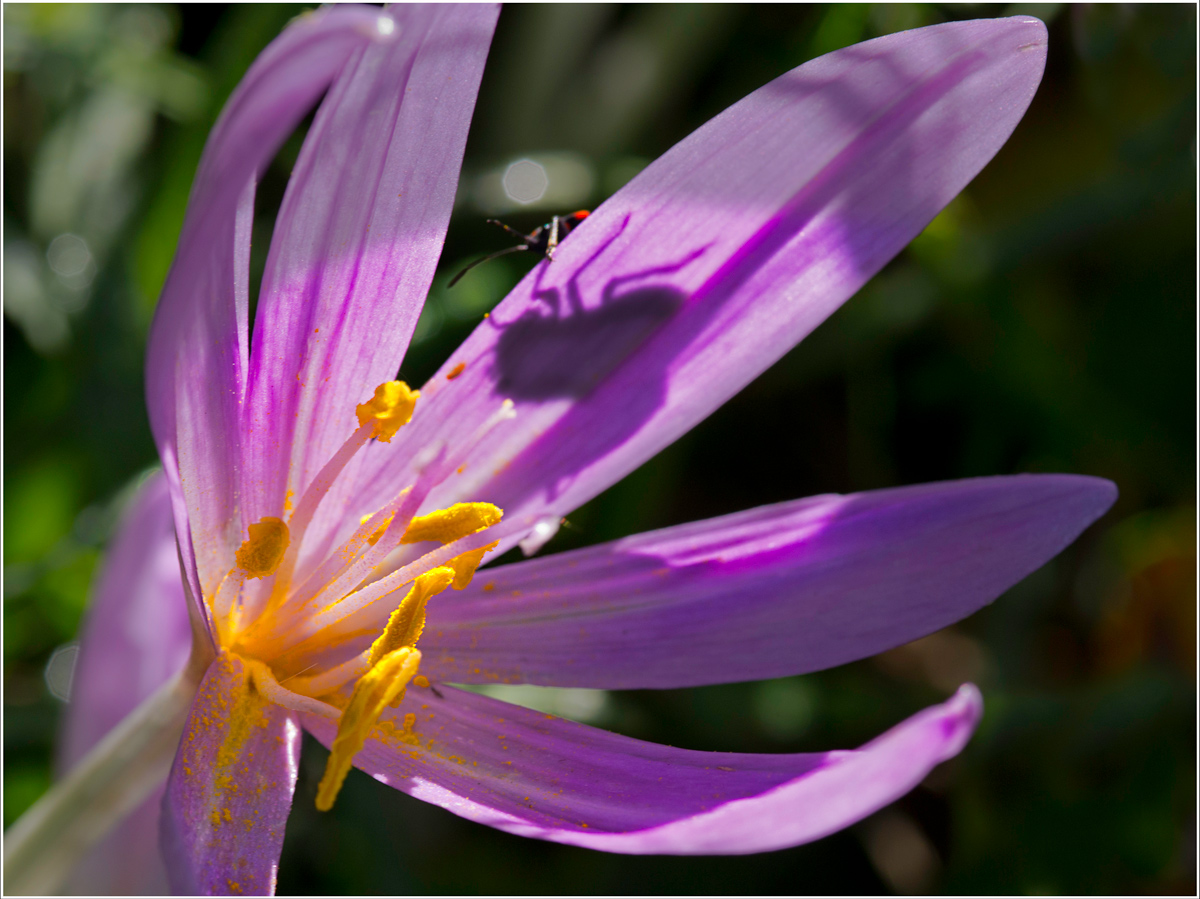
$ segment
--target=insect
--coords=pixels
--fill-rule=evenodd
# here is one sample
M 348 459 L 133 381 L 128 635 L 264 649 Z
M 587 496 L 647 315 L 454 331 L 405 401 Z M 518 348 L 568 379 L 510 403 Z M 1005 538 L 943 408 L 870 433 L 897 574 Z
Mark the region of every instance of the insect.
M 471 269 L 482 263 L 501 256 L 516 252 L 533 250 L 552 261 L 554 252 L 560 242 L 570 231 L 590 214 L 588 210 L 580 210 L 568 215 L 553 216 L 551 221 L 536 228 L 528 234 L 524 234 L 504 223 L 494 219 L 488 219 L 487 223 L 499 226 L 522 241 L 520 244 L 490 254 L 473 261 L 451 279 L 447 286 L 452 287 Z

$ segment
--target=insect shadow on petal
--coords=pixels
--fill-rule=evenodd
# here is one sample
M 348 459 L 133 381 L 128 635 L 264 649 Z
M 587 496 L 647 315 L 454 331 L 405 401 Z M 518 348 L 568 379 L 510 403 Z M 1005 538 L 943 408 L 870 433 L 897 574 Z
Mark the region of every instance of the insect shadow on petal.
M 497 393 L 521 403 L 584 397 L 681 308 L 686 298 L 677 288 L 665 283 L 637 283 L 680 270 L 700 256 L 707 248 L 696 249 L 678 261 L 610 278 L 601 291 L 599 302 L 588 306 L 584 301 L 579 279 L 625 231 L 630 218 L 626 216 L 617 230 L 571 274 L 562 291 L 557 287 L 541 287 L 548 266 L 538 271 L 533 295 L 545 305 L 545 311 L 530 307 L 510 323 L 489 319 L 502 332 L 497 342 L 492 369 Z

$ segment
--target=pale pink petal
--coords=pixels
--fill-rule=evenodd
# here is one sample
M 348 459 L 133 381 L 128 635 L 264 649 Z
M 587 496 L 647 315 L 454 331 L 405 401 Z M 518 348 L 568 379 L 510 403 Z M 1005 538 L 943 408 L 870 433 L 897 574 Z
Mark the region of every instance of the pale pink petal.
M 401 5 L 389 10 L 397 25 L 393 41 L 371 47 L 344 69 L 322 104 L 291 178 L 272 241 L 254 332 L 247 403 L 243 414 L 245 447 L 243 486 L 248 521 L 282 513 L 289 490 L 297 502 L 308 483 L 358 426 L 354 407 L 370 398 L 376 386 L 395 377 L 433 277 L 454 200 L 469 124 L 499 7 L 488 5 Z M 342 508 L 331 498 L 319 510 L 341 522 Z M 316 535 L 322 528 L 319 518 L 309 533 Z
M 247 271 L 254 182 L 283 141 L 351 57 L 365 45 L 385 38 L 379 23 L 389 21 L 380 10 L 367 7 L 326 8 L 300 17 L 258 57 L 225 107 L 208 140 L 193 187 L 179 246 L 158 304 L 147 351 L 147 400 L 153 433 L 171 490 L 180 548 L 193 597 L 209 594 L 228 568 L 227 546 L 242 532 L 236 502 L 240 462 L 237 435 L 245 392 L 248 358 L 247 323 Z

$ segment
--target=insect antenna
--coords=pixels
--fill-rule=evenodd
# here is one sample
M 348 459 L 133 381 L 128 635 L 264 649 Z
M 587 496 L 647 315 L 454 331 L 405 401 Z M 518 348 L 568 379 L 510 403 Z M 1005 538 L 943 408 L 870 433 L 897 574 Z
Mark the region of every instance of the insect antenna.
M 498 226 L 518 238 L 524 242 L 530 242 L 530 235 L 527 235 L 496 219 L 487 219 L 486 223 Z
M 529 245 L 524 244 L 513 247 L 510 247 L 487 255 L 470 263 L 453 277 L 447 284 L 447 288 L 451 288 L 469 271 L 475 267 L 485 262 L 501 256 L 520 251 L 525 251 L 529 249 Z

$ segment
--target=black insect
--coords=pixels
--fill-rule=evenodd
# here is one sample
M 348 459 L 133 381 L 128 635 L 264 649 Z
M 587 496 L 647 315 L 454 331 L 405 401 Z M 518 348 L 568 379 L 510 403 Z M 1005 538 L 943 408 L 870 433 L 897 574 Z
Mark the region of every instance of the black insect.
M 522 241 L 521 244 L 492 253 L 472 262 L 452 278 L 447 286 L 452 287 L 471 269 L 482 263 L 501 256 L 520 251 L 533 251 L 542 255 L 549 260 L 553 259 L 554 250 L 570 231 L 590 214 L 588 210 L 580 210 L 568 215 L 553 216 L 551 221 L 536 228 L 528 234 L 524 234 L 504 223 L 494 219 L 487 219 L 488 223 L 499 226 Z

